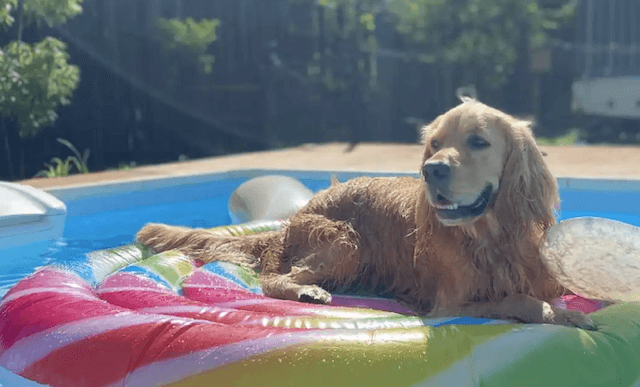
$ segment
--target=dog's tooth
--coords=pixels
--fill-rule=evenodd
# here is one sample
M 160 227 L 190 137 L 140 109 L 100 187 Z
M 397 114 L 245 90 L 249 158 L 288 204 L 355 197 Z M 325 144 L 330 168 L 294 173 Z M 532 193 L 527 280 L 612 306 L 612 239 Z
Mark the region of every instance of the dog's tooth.
M 448 205 L 436 204 L 436 206 L 438 209 L 449 210 L 454 210 L 458 209 L 458 205 L 457 203 L 453 203 Z

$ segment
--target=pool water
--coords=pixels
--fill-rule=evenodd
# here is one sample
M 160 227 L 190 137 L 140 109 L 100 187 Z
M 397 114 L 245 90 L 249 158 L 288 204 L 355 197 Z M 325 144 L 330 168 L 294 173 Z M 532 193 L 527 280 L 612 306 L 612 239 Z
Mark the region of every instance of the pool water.
M 65 193 L 56 193 L 67 205 L 68 213 L 63 238 L 54 241 L 40 242 L 14 249 L 0 249 L 0 296 L 23 277 L 32 273 L 35 268 L 52 263 L 64 263 L 84 260 L 84 253 L 124 245 L 132 242 L 137 231 L 148 221 L 193 227 L 212 227 L 230 223 L 227 205 L 231 192 L 251 176 L 241 177 L 217 178 L 212 181 L 189 183 L 165 187 L 150 187 L 142 186 L 134 190 L 115 191 L 105 188 L 100 192 L 89 195 L 80 195 Z M 640 227 L 640 191 L 597 191 L 565 188 L 560 191 L 562 202 L 560 220 L 583 216 L 597 216 L 626 222 Z M 327 176 L 299 179 L 313 191 L 328 188 L 331 179 Z

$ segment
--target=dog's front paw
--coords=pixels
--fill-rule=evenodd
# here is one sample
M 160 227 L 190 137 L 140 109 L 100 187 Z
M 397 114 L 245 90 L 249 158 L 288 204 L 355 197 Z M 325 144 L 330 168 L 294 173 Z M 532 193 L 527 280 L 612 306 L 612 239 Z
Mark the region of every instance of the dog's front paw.
M 592 319 L 587 315 L 582 312 L 578 311 L 566 310 L 553 307 L 545 314 L 545 320 L 549 320 L 549 323 L 579 328 L 589 330 L 598 330 Z
M 332 298 L 330 293 L 316 285 L 306 285 L 308 286 L 303 286 L 298 290 L 297 295 L 299 301 L 302 302 L 318 304 L 328 304 L 331 302 Z

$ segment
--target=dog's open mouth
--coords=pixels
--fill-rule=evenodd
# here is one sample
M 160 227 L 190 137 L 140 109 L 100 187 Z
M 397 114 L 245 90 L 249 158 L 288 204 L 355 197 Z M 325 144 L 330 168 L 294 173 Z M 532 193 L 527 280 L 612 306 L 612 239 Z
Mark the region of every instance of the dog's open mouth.
M 468 205 L 459 205 L 458 203 L 452 202 L 437 192 L 435 207 L 437 210 L 438 217 L 449 220 L 478 217 L 483 214 L 490 203 L 493 195 L 493 186 L 489 183 L 475 201 Z

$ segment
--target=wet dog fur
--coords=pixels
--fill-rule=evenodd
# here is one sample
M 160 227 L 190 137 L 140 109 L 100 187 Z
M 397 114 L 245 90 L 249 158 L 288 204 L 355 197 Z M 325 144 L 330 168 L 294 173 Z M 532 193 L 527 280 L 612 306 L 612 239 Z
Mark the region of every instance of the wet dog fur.
M 359 178 L 333 186 L 315 195 L 307 205 L 291 217 L 282 230 L 247 236 L 223 236 L 204 229 L 194 229 L 149 223 L 137 235 L 137 240 L 158 252 L 175 249 L 203 262 L 228 261 L 258 270 L 260 282 L 265 295 L 283 299 L 325 304 L 331 303 L 331 295 L 326 289 L 344 288 L 356 283 L 364 283 L 374 288 L 382 287 L 420 314 L 432 317 L 458 315 L 519 320 L 523 322 L 560 324 L 595 329 L 589 317 L 579 312 L 562 310 L 548 303 L 566 291 L 554 281 L 541 259 L 541 247 L 547 229 L 555 222 L 554 207 L 558 202 L 557 183 L 547 167 L 532 135 L 529 124 L 474 100 L 466 101 L 445 113 L 423 129 L 424 152 L 419 179 L 404 177 Z

